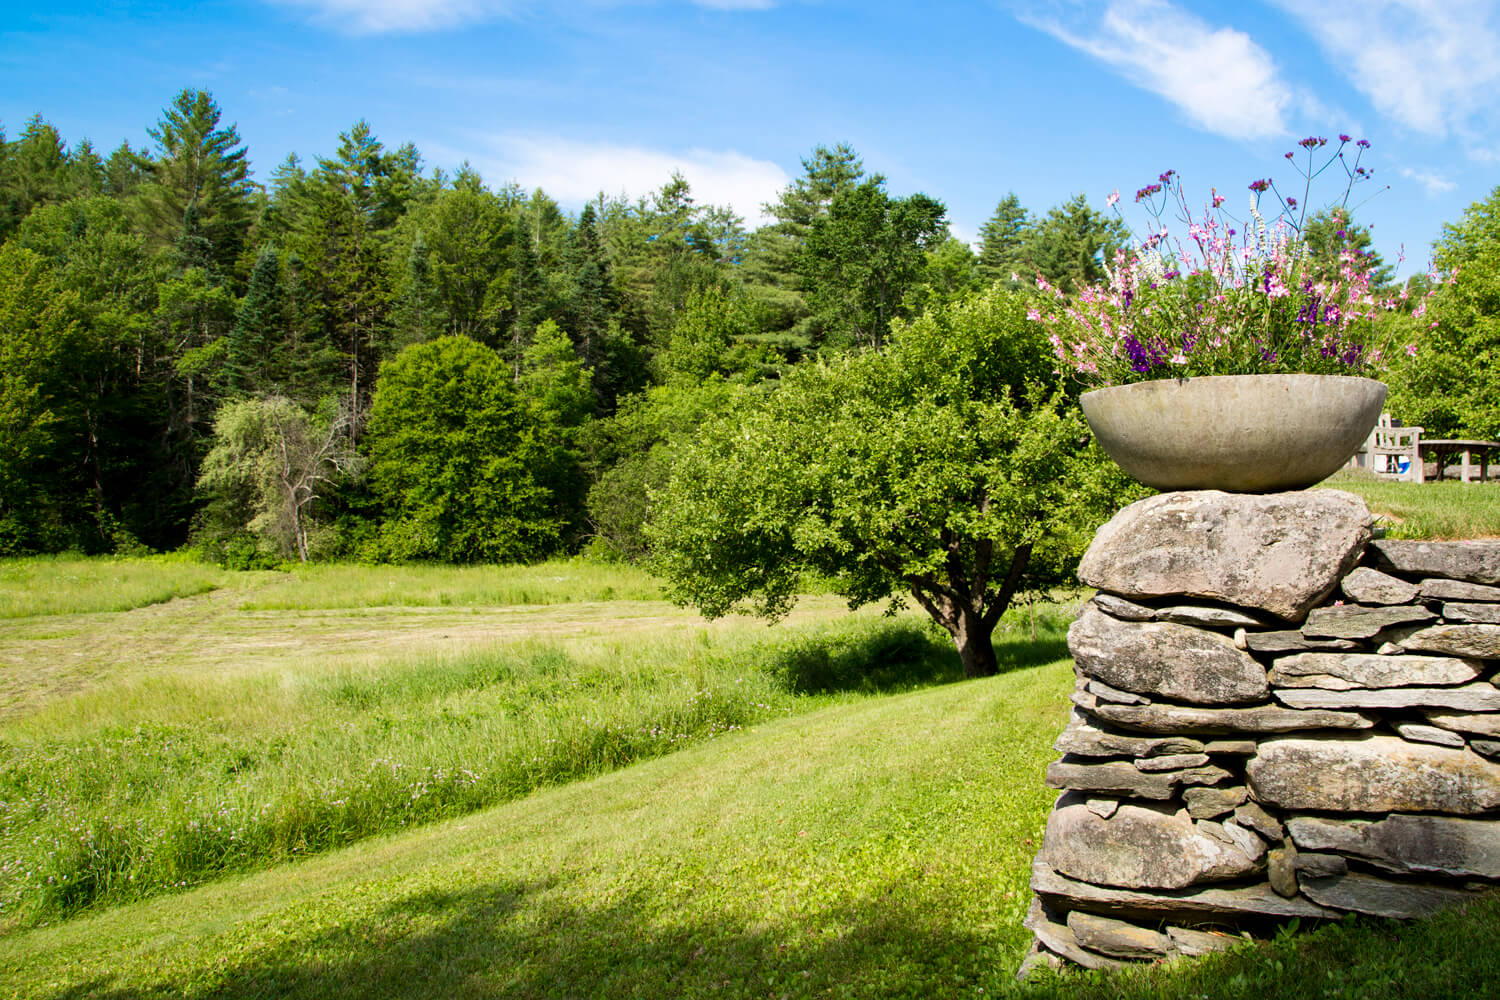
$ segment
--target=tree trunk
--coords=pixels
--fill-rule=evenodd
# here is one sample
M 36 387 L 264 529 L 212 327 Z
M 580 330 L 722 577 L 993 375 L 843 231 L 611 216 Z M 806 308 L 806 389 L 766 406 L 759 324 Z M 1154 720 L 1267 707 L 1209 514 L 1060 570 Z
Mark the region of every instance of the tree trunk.
M 958 650 L 966 678 L 974 678 L 992 676 L 998 673 L 998 666 L 992 640 L 994 624 L 986 622 L 983 617 L 965 609 L 958 611 L 957 620 L 948 626 Z

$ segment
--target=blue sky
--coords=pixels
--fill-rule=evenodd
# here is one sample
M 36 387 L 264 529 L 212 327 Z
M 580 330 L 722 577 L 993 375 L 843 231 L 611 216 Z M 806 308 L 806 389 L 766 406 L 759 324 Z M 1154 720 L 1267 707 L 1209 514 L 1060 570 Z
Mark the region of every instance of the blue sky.
M 338 134 L 363 117 L 388 146 L 414 141 L 430 168 L 472 163 L 492 185 L 540 186 L 572 210 L 597 191 L 637 196 L 661 185 L 675 167 L 687 176 L 699 201 L 732 205 L 752 224 L 814 146 L 848 141 L 899 195 L 921 190 L 945 202 L 955 234 L 970 240 L 1007 191 L 1038 214 L 1081 191 L 1098 207 L 1118 188 L 1128 222 L 1141 223 L 1130 196 L 1168 167 L 1180 171 L 1194 197 L 1216 187 L 1241 206 L 1249 181 L 1268 175 L 1290 190 L 1296 180 L 1281 155 L 1308 134 L 1368 138 L 1375 181 L 1357 192 L 1357 202 L 1390 184 L 1359 211 L 1389 261 L 1406 247 L 1405 274 L 1424 268 L 1434 238 L 1500 183 L 1500 16 L 1496 3 L 1467 0 L 1273 0 L 1230 4 L 1129 0 L 893 4 L 800 0 L 580 0 L 560 5 L 511 0 L 221 0 L 204 3 L 21 4 L 10 0 L 0 33 L 0 121 L 11 138 L 38 111 L 72 143 L 86 136 L 105 152 L 124 139 L 139 147 L 171 96 L 186 86 L 210 90 L 241 134 L 261 180 L 291 151 L 308 160 L 333 152 Z M 1343 189 L 1327 174 L 1314 203 Z

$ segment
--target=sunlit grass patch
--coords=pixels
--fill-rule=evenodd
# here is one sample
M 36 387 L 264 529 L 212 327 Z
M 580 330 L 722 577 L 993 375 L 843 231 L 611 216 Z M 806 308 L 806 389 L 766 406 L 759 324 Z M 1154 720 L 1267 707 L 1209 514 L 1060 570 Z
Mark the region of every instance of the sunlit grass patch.
M 118 612 L 209 592 L 223 585 L 231 574 L 219 568 L 173 556 L 123 557 L 87 557 L 71 555 L 0 559 L 0 619 L 32 616 Z
M 1340 472 L 1321 485 L 1351 492 L 1363 497 L 1388 537 L 1396 538 L 1445 540 L 1500 537 L 1500 482 L 1466 483 L 1449 480 L 1419 484 L 1401 481 L 1379 480 L 1367 474 Z

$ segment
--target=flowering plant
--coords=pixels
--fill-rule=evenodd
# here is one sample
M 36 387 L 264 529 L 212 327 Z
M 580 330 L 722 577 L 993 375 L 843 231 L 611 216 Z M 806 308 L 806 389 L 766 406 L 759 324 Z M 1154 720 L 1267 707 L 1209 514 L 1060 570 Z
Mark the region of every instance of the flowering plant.
M 1302 198 L 1283 196 L 1270 179 L 1250 183 L 1249 218 L 1236 220 L 1224 208 L 1226 198 L 1215 190 L 1201 214 L 1194 218 L 1179 175 L 1171 169 L 1135 193 L 1152 222 L 1136 246 L 1120 250 L 1106 269 L 1107 278 L 1070 298 L 1038 276 L 1043 301 L 1031 316 L 1052 326 L 1050 340 L 1065 369 L 1085 383 L 1105 385 L 1152 379 L 1228 374 L 1285 373 L 1380 374 L 1391 361 L 1393 324 L 1379 321 L 1381 314 L 1405 308 L 1406 289 L 1385 297 L 1371 287 L 1372 255 L 1362 254 L 1347 232 L 1349 191 L 1372 176 L 1358 161 L 1370 143 L 1342 135 L 1332 154 L 1318 153 L 1329 143 L 1321 137 L 1304 138 L 1305 164 L 1289 151 L 1286 155 L 1306 181 Z M 1343 198 L 1330 214 L 1343 245 L 1334 256 L 1316 254 L 1304 237 L 1307 195 L 1313 179 L 1337 162 L 1348 176 Z M 1162 217 L 1171 210 L 1186 234 L 1174 236 Z M 1268 220 L 1261 209 L 1276 198 L 1277 212 Z M 1419 318 L 1426 310 L 1425 298 L 1411 312 Z M 1351 142 L 1355 151 L 1352 164 L 1344 156 Z M 1107 200 L 1112 209 L 1120 199 L 1117 192 Z

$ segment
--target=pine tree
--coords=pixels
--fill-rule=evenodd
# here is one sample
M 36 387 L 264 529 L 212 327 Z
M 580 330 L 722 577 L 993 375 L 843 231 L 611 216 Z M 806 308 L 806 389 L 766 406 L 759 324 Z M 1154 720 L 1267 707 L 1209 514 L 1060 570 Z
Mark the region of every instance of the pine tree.
M 981 248 L 977 265 L 980 275 L 987 281 L 1010 281 L 1014 273 L 1023 282 L 1035 274 L 1029 275 L 1024 249 L 1033 225 L 1029 214 L 1012 191 L 1000 200 L 990 218 L 981 229 Z

